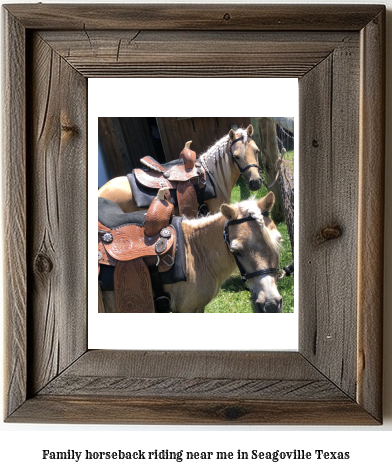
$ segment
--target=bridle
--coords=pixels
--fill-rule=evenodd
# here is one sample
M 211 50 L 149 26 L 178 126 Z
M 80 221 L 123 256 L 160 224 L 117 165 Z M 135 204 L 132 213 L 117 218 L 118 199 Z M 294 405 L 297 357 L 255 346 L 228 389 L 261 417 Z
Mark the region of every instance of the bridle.
M 235 254 L 233 254 L 234 257 L 239 270 L 241 274 L 241 280 L 244 284 L 248 280 L 257 276 L 269 274 L 276 274 L 281 275 L 279 268 L 269 268 L 260 270 L 246 274 L 245 270 Z M 228 249 L 231 253 L 230 246 L 229 233 L 228 233 L 230 225 L 238 225 L 244 222 L 256 220 L 253 216 L 249 216 L 242 218 L 228 221 L 227 219 L 226 221 L 223 233 L 224 240 Z M 270 212 L 266 211 L 261 214 L 265 217 L 269 217 L 269 213 Z
M 261 169 L 259 165 L 253 164 L 247 165 L 246 167 L 242 168 L 236 160 L 232 152 L 232 145 L 239 141 L 244 141 L 244 137 L 242 136 L 232 141 L 231 142 L 229 148 L 229 153 L 233 161 L 237 166 L 242 176 L 247 169 L 248 169 L 252 167 L 255 167 L 259 169 L 259 172 Z

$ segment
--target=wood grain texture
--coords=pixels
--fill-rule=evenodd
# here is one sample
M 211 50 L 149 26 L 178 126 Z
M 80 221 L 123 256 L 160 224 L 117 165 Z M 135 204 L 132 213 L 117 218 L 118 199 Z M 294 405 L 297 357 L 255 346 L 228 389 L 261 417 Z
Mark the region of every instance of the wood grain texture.
M 78 32 L 44 31 L 39 34 L 47 42 L 74 67 L 87 77 L 99 77 L 104 72 L 107 77 L 126 77 L 130 74 L 135 75 L 151 74 L 200 77 L 207 71 L 210 76 L 239 76 L 252 71 L 252 75 L 300 77 L 304 74 L 342 43 L 352 41 L 355 34 L 350 32 L 325 34 L 294 32 L 284 35 L 280 32 L 263 32 L 175 31 L 91 31 Z
M 301 354 L 290 352 L 232 352 L 210 351 L 121 351 L 96 350 L 88 352 L 40 392 L 40 395 L 66 395 L 85 396 L 94 394 L 94 390 L 99 390 L 100 395 L 143 398 L 193 398 L 197 396 L 204 399 L 221 398 L 246 399 L 323 400 L 344 400 L 346 395 L 308 363 Z
M 28 191 L 29 241 L 29 306 L 30 312 L 29 347 L 34 363 L 30 364 L 29 389 L 34 394 L 86 350 L 86 330 L 83 326 L 87 316 L 86 233 L 87 166 L 86 155 L 86 80 L 73 69 L 45 43 L 36 35 L 32 36 L 31 100 L 33 113 L 30 117 L 31 131 L 31 145 L 28 172 L 30 178 Z
M 5 6 L 11 13 L 18 17 L 26 28 L 37 29 L 66 29 L 70 30 L 109 29 L 214 30 L 300 30 L 319 31 L 360 30 L 382 9 L 381 5 L 338 5 L 304 5 L 245 5 L 205 5 L 201 8 L 197 5 L 127 5 L 97 4 L 93 6 L 86 4 L 74 5 L 70 4 L 54 5 L 43 4 L 31 5 L 15 5 Z
M 283 352 L 203 351 L 137 351 L 91 350 L 78 359 L 67 371 L 67 376 L 91 376 L 136 378 L 134 377 L 176 377 L 229 378 L 264 378 L 268 379 L 277 378 L 291 380 L 324 380 L 324 376 L 305 359 L 299 352 Z
M 325 374 L 354 399 L 356 391 L 356 321 L 357 317 L 356 286 L 357 257 L 358 181 L 358 127 L 359 85 L 358 50 L 338 48 L 299 82 L 300 98 L 301 164 L 299 198 L 300 204 L 300 284 L 300 351 Z M 329 238 L 331 228 L 338 229 L 337 238 Z
M 358 375 L 357 400 L 378 419 L 382 419 L 382 339 L 383 289 L 384 204 L 384 168 L 385 142 L 385 12 L 382 12 L 361 31 L 361 71 L 360 124 L 361 128 L 360 141 L 359 210 L 358 232 L 359 236 L 358 253 Z M 369 186 L 369 181 L 376 184 Z
M 11 421 L 28 421 L 30 416 L 43 422 L 52 422 L 117 423 L 244 424 L 320 424 L 320 419 L 326 424 L 375 424 L 375 420 L 315 368 L 300 353 L 264 352 L 233 352 L 205 351 L 201 352 L 131 351 L 111 351 L 96 350 L 88 352 L 44 388 L 33 401 L 28 401 Z
M 7 268 L 13 268 L 7 281 L 5 308 L 7 325 L 6 420 L 23 422 L 262 424 L 376 424 L 382 421 L 381 394 L 382 227 L 384 128 L 384 6 L 281 5 L 255 6 L 201 6 L 63 5 L 37 5 L 5 6 L 5 159 L 6 197 L 5 236 L 15 235 L 19 238 L 5 244 Z M 300 353 L 165 353 L 86 351 L 86 203 L 86 77 L 90 75 L 144 77 L 300 76 L 300 248 L 300 302 L 301 320 Z M 239 34 L 238 44 L 244 47 L 241 66 L 219 62 L 237 40 L 223 35 L 208 52 L 219 63 L 211 64 L 201 50 L 217 31 L 229 35 Z M 250 32 L 265 35 L 270 31 L 271 58 Z M 193 65 L 183 56 L 193 48 L 200 48 Z M 164 56 L 165 40 L 174 51 Z M 108 38 L 107 30 L 123 30 Z M 255 44 L 257 55 L 245 50 Z M 184 30 L 193 32 L 185 41 Z M 24 29 L 31 28 L 27 42 Z M 370 181 L 375 188 L 368 194 Z M 282 59 L 283 67 L 273 64 Z
M 167 424 L 242 425 L 268 425 L 272 424 L 285 425 L 373 425 L 377 423 L 360 406 L 350 399 L 336 401 L 250 400 L 231 400 L 225 399 L 203 400 L 198 398 L 186 400 L 176 399 L 145 399 L 99 396 L 92 397 L 54 396 L 37 396 L 24 404 L 9 421 L 15 422 L 54 423 L 82 423 L 86 424 L 101 423 L 134 424 L 148 424 L 152 425 Z
M 99 141 L 105 157 L 108 157 L 107 164 L 110 178 L 118 176 L 123 176 L 128 173 L 126 165 L 123 161 L 123 156 L 118 142 L 112 118 L 108 117 L 98 117 L 98 136 L 103 138 Z
M 6 367 L 4 384 L 5 394 L 4 412 L 7 417 L 26 400 L 26 382 L 27 378 L 26 349 L 27 340 L 26 325 L 27 308 L 26 221 L 26 191 L 25 187 L 26 175 L 25 171 L 26 161 L 26 140 L 25 37 L 24 27 L 14 17 L 4 11 L 3 20 L 3 108 L 2 112 L 3 126 L 2 168 L 3 198 L 3 231 L 2 240 L 4 259 L 4 298 Z M 14 51 L 13 55 L 7 52 Z

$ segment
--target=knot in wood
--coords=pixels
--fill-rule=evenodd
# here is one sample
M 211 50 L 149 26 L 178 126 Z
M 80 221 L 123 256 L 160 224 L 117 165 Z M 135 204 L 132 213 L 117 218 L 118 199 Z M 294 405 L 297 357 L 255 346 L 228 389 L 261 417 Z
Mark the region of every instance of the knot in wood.
M 312 141 L 312 145 L 315 149 L 316 148 L 320 145 L 319 144 L 318 140 L 314 139 Z
M 244 414 L 240 407 L 234 406 L 229 406 L 225 408 L 223 413 L 224 413 L 225 418 L 229 420 L 235 420 L 239 418 Z
M 62 124 L 61 127 L 62 132 L 65 132 L 71 134 L 76 134 L 77 132 L 77 127 L 72 125 L 70 125 Z
M 337 225 L 330 225 L 332 226 L 327 226 L 323 228 L 316 234 L 315 239 L 315 243 L 319 245 L 327 241 L 332 240 L 338 238 L 342 235 L 342 229 Z
M 225 13 L 223 17 L 223 18 L 225 21 L 229 21 L 231 19 L 231 15 L 229 13 Z
M 45 254 L 43 253 L 39 253 L 36 257 L 34 262 L 34 266 L 37 273 L 42 274 L 48 274 L 52 271 L 53 267 L 53 263 L 51 259 Z

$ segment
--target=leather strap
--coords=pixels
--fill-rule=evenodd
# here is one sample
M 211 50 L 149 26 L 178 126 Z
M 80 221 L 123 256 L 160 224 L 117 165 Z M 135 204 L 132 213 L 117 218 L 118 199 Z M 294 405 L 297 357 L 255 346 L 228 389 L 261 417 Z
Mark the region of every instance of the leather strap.
M 169 271 L 172 267 L 175 261 L 176 256 L 177 244 L 177 235 L 173 226 L 169 226 L 172 231 L 173 240 L 173 244 L 169 250 L 160 256 L 156 256 L 142 257 L 147 265 L 148 266 L 157 266 L 159 272 L 162 273 Z
M 253 272 L 247 274 L 245 270 L 239 260 L 237 256 L 233 254 L 238 268 L 241 274 L 241 279 L 244 284 L 248 280 L 257 276 L 269 274 L 280 274 L 279 268 L 271 268 L 263 269 Z M 248 216 L 243 218 L 226 221 L 224 230 L 223 234 L 224 236 L 224 240 L 229 251 L 232 253 L 230 249 L 230 242 L 229 238 L 228 229 L 230 225 L 236 225 L 240 224 L 244 222 L 255 220 L 252 216 Z M 269 217 L 269 212 L 266 211 L 261 214 L 265 217 Z
M 164 292 L 163 286 L 159 272 L 156 266 L 154 265 L 148 267 L 150 275 L 151 282 L 155 297 L 154 298 L 155 309 L 157 313 L 166 313 L 170 312 L 170 306 L 171 302 L 170 295 Z
M 251 164 L 243 168 L 242 168 L 236 160 L 232 152 L 232 148 L 233 144 L 239 141 L 244 141 L 244 137 L 241 137 L 236 139 L 231 142 L 229 148 L 229 152 L 233 162 L 235 163 L 239 170 L 241 174 L 251 167 L 255 167 L 261 170 L 260 166 L 259 166 L 255 164 Z
M 145 156 L 145 157 L 140 159 L 141 163 L 153 170 L 162 172 L 166 172 L 166 169 L 159 163 L 150 156 Z
M 294 261 L 292 261 L 289 265 L 283 268 L 283 269 L 285 272 L 285 276 L 288 277 L 294 274 Z
M 142 258 L 138 258 L 127 262 L 119 262 L 114 271 L 114 284 L 117 312 L 126 313 L 155 313 L 150 274 L 147 267 Z
M 179 210 L 179 214 L 188 218 L 196 218 L 198 214 L 198 204 L 197 195 L 194 187 L 190 181 L 178 183 L 177 192 L 178 206 Z

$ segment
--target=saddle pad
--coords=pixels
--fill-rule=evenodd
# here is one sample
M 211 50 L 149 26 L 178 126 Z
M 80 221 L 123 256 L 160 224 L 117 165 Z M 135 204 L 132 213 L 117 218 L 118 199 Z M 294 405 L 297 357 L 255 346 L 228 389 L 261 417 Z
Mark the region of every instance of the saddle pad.
M 119 261 L 125 261 L 132 260 L 139 257 L 157 255 L 155 245 L 160 238 L 160 234 L 149 237 L 145 235 L 144 228 L 133 224 L 127 225 L 111 230 L 113 238 L 112 242 L 108 243 L 102 242 L 103 247 L 110 256 Z M 165 239 L 168 242 L 164 252 L 166 254 L 173 244 L 174 239 L 172 230 L 167 227 L 171 234 L 169 238 Z
M 145 211 L 138 211 L 130 213 L 124 213 L 120 207 L 115 203 L 105 198 L 98 197 L 98 219 L 102 224 L 110 229 L 116 228 L 125 225 L 129 224 L 133 224 L 139 226 L 144 226 L 145 223 L 146 213 Z
M 157 192 L 155 188 L 150 188 L 141 184 L 137 181 L 133 172 L 127 175 L 132 192 L 133 199 L 134 199 L 138 208 L 148 208 L 153 200 L 156 196 Z M 215 198 L 216 196 L 214 185 L 208 172 L 206 172 L 206 184 L 202 189 L 196 184 L 195 188 L 198 198 L 199 205 L 200 204 L 207 200 Z M 178 206 L 176 191 L 175 189 L 170 189 L 171 202 L 174 206 Z
M 134 260 L 125 262 L 119 262 L 114 271 L 114 284 L 116 303 L 116 308 L 118 313 L 155 313 L 152 286 L 150 276 L 148 269 L 142 258 L 138 258 Z

